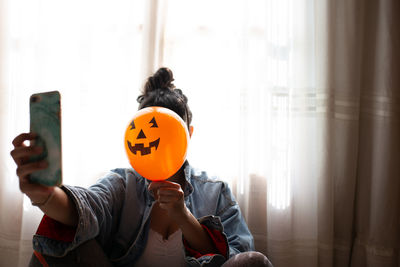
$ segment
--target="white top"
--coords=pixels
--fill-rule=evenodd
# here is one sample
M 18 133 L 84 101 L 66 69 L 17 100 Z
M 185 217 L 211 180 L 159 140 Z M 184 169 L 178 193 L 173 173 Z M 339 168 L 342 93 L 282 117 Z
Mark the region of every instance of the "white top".
M 179 229 L 168 237 L 168 239 L 164 239 L 161 234 L 151 229 L 149 231 L 147 243 L 143 253 L 135 264 L 136 267 L 140 267 L 171 266 L 177 267 L 181 266 L 185 266 L 185 259 L 184 248 L 182 238 L 182 233 L 180 229 Z

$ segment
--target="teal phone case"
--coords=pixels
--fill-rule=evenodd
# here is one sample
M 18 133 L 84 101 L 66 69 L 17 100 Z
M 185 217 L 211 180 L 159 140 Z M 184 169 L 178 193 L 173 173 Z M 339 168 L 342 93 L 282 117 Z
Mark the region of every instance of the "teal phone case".
M 56 91 L 34 94 L 30 98 L 30 131 L 37 134 L 37 138 L 33 140 L 34 144 L 43 147 L 43 153 L 35 157 L 31 157 L 30 161 L 47 160 L 48 164 L 48 168 L 32 173 L 30 177 L 31 182 L 42 184 L 48 186 L 59 186 L 62 182 L 61 133 L 61 116 L 60 93 Z

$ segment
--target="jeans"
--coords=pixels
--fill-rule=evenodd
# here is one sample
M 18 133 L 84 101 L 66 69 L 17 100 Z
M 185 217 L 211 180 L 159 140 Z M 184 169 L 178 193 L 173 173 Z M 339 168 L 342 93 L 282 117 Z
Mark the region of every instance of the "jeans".
M 32 255 L 29 267 L 34 267 L 45 266 L 46 263 L 51 267 L 53 266 L 58 267 L 93 267 L 112 267 L 111 263 L 97 242 L 93 239 L 92 239 L 78 247 L 78 248 L 72 251 L 62 258 L 46 256 L 44 255 L 40 256 Z M 232 257 L 221 266 L 224 267 L 243 267 L 247 266 L 256 267 L 273 267 L 273 266 L 266 256 L 259 252 L 246 252 L 240 253 Z M 47 262 L 43 265 L 43 261 Z

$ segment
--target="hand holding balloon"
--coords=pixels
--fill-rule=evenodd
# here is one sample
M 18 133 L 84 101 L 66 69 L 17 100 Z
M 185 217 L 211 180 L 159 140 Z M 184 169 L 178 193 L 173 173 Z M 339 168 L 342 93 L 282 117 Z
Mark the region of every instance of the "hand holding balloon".
M 147 179 L 154 181 L 159 181 L 167 179 L 177 172 L 183 164 L 186 158 L 189 139 L 189 135 L 186 123 L 174 112 L 169 109 L 161 107 L 148 107 L 138 111 L 134 116 L 126 130 L 124 139 L 125 149 L 131 165 L 138 173 Z
M 184 193 L 180 185 L 180 184 L 168 181 L 156 181 L 158 182 L 153 182 L 149 184 L 148 190 L 154 192 L 154 196 L 159 205 L 162 209 L 166 210 L 170 218 L 172 218 L 178 222 L 186 215 L 187 210 L 184 201 Z

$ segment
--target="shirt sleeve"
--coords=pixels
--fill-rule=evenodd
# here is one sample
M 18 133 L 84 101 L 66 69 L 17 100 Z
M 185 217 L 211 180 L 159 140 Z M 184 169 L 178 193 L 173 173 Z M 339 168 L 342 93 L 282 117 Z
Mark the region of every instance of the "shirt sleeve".
M 219 218 L 214 216 L 205 216 L 198 220 L 201 225 L 208 235 L 219 253 L 221 255 L 226 259 L 228 259 L 228 255 L 229 249 L 227 239 L 223 232 L 223 228 Z M 204 256 L 213 256 L 217 254 L 203 254 L 195 250 L 189 246 L 188 242 L 184 238 L 184 244 L 186 251 L 190 256 L 198 259 Z
M 198 219 L 200 223 L 209 235 L 215 246 L 218 250 L 220 254 L 207 254 L 203 255 L 189 247 L 184 241 L 186 252 L 186 258 L 188 262 L 193 262 L 193 266 L 220 266 L 229 258 L 239 253 L 254 250 L 254 244 L 253 237 L 241 213 L 240 208 L 233 195 L 227 183 L 217 180 L 208 179 L 208 183 L 194 183 L 194 193 L 191 206 L 191 211 Z M 204 181 L 203 178 L 198 180 Z M 207 198 L 203 199 L 206 194 Z
M 194 258 L 202 265 L 207 262 L 211 262 L 218 264 L 239 253 L 254 250 L 254 242 L 253 237 L 242 215 L 240 208 L 233 195 L 229 187 L 226 183 L 222 183 L 220 188 L 217 207 L 216 214 L 202 217 L 198 219 L 200 223 L 209 235 L 215 246 L 218 250 L 220 254 L 207 254 L 203 255 L 189 247 L 187 243 L 184 242 L 186 251 L 188 255 Z
M 77 209 L 79 218 L 77 227 L 71 229 L 46 216 L 42 220 L 37 232 L 33 238 L 33 249 L 43 254 L 58 257 L 65 256 L 68 252 L 74 249 L 84 242 L 94 238 L 98 239 L 100 243 L 104 243 L 112 233 L 117 222 L 124 199 L 126 184 L 125 179 L 116 173 L 112 172 L 93 186 L 86 188 L 70 186 L 65 185 L 62 188 L 73 201 Z
M 216 215 L 220 217 L 223 226 L 224 232 L 227 237 L 229 248 L 229 258 L 239 253 L 254 250 L 254 240 L 252 235 L 242 215 L 240 208 L 233 195 L 229 187 L 225 182 L 222 187 L 218 206 L 219 208 Z

